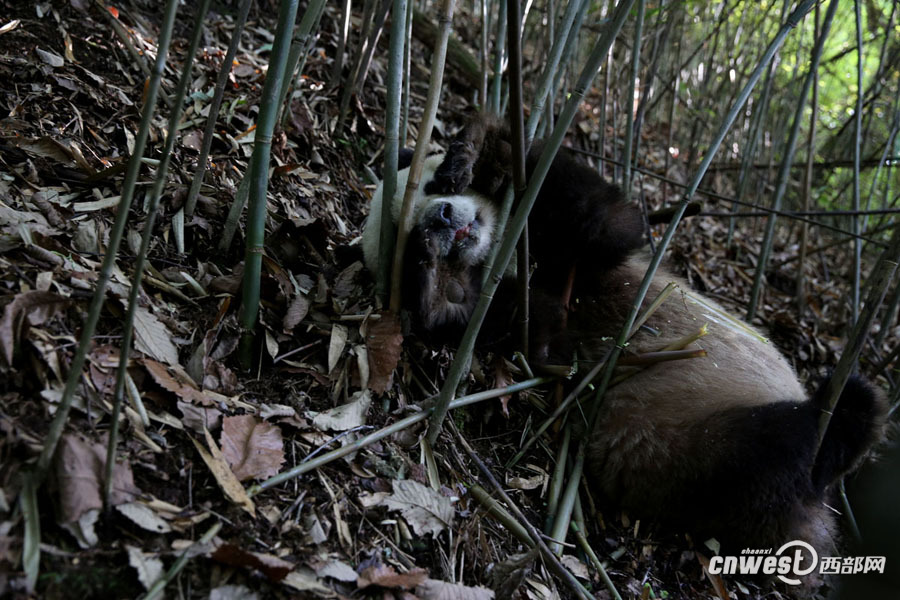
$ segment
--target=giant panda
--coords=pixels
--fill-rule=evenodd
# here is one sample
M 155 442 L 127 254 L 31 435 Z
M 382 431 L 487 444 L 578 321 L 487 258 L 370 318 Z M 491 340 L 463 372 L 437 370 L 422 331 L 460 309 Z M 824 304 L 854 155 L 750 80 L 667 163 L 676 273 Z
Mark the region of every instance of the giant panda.
M 659 350 L 707 325 L 708 333 L 690 346 L 704 349 L 706 357 L 652 365 L 607 390 L 598 427 L 588 432 L 586 467 L 594 490 L 606 504 L 703 540 L 714 536 L 726 550 L 779 548 L 788 541 L 805 540 L 823 556 L 834 552 L 837 512 L 828 506 L 835 482 L 858 465 L 884 432 L 886 405 L 879 391 L 860 377 L 851 378 L 842 395 L 817 456 L 817 429 L 824 399 L 821 392 L 808 396 L 789 362 L 759 331 L 733 317 L 713 301 L 689 290 L 685 282 L 659 271 L 646 298 L 648 303 L 672 280 L 679 286 L 628 343 L 626 355 Z M 644 243 L 644 225 L 638 208 L 626 202 L 621 191 L 564 151 L 555 158 L 530 215 L 532 327 L 530 335 L 533 361 L 555 364 L 602 359 L 621 328 L 648 264 L 639 252 Z M 480 290 L 482 263 L 493 240 L 498 198 L 509 179 L 510 151 L 507 129 L 486 117 L 477 117 L 462 129 L 445 155 L 429 156 L 414 207 L 415 222 L 404 263 L 404 304 L 422 335 L 439 330 L 461 336 Z M 389 200 L 395 220 L 409 171 L 400 171 L 397 197 L 385 200 L 380 185 L 374 195 L 362 241 L 367 267 L 375 272 L 382 203 Z M 503 292 L 502 283 L 485 324 L 496 329 L 510 328 L 515 310 L 514 294 Z M 540 153 L 540 146 L 528 153 L 527 168 L 529 175 Z

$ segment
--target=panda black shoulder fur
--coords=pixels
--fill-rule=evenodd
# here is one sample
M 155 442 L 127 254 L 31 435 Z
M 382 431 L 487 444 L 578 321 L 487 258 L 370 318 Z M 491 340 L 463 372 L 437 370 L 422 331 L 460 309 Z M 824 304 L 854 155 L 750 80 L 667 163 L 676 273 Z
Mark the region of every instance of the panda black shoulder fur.
M 883 434 L 887 410 L 881 394 L 861 378 L 852 378 L 845 388 L 816 460 L 817 430 L 822 398 L 820 392 L 809 399 L 788 361 L 757 331 L 733 318 L 713 301 L 690 291 L 679 281 L 682 292 L 671 295 L 645 324 L 659 335 L 640 332 L 629 343 L 628 352 L 641 353 L 659 350 L 708 324 L 709 333 L 694 343 L 706 351 L 707 357 L 652 365 L 607 391 L 599 428 L 590 432 L 587 463 L 593 486 L 603 499 L 637 517 L 655 520 L 704 539 L 714 535 L 726 549 L 776 548 L 795 538 L 810 543 L 822 554 L 834 551 L 835 513 L 825 505 L 838 478 L 855 468 Z M 646 268 L 646 261 L 631 255 L 643 244 L 643 224 L 637 208 L 625 202 L 620 190 L 565 152 L 560 152 L 550 170 L 530 216 L 532 324 L 533 359 L 544 363 L 568 363 L 576 351 L 581 359 L 599 360 L 608 349 L 608 339 L 618 334 Z M 462 129 L 446 155 L 429 157 L 415 209 L 415 226 L 404 264 L 405 306 L 422 332 L 438 329 L 462 334 L 480 290 L 481 266 L 494 234 L 495 200 L 510 174 L 510 147 L 503 127 L 481 116 Z M 375 271 L 382 198 L 380 185 L 373 199 L 362 243 L 368 268 Z M 515 310 L 514 295 L 500 292 L 487 319 L 508 323 Z M 659 272 L 647 297 L 652 300 L 674 276 Z M 407 178 L 403 170 L 392 207 L 395 220 Z M 533 147 L 526 162 L 529 175 L 541 151 Z

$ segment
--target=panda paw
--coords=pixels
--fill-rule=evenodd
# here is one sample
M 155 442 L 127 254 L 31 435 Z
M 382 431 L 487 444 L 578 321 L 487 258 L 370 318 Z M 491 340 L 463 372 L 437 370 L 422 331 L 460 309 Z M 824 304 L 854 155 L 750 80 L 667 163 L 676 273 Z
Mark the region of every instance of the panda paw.
M 813 470 L 813 482 L 818 488 L 822 489 L 830 485 L 841 476 L 855 469 L 873 447 L 884 438 L 887 418 L 887 403 L 881 391 L 864 378 L 854 375 L 847 381 L 832 415 Z M 813 400 L 824 411 L 826 382 L 819 390 Z
M 483 114 L 479 114 L 468 122 L 459 132 L 451 143 L 444 159 L 425 189 L 427 194 L 456 195 L 470 187 L 474 190 L 489 197 L 494 197 L 510 177 L 512 149 L 509 139 L 509 129 L 496 117 Z

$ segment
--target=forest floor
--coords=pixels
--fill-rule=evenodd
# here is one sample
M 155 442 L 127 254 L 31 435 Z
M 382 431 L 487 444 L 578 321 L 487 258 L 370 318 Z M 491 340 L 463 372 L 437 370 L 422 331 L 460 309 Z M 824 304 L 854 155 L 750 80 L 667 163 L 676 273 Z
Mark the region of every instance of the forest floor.
M 144 193 L 151 188 L 157 162 L 147 161 L 140 178 L 122 249 L 53 472 L 39 498 L 41 561 L 36 591 L 29 595 L 23 571 L 23 516 L 16 503 L 23 475 L 45 444 L 107 245 L 138 123 L 145 76 L 111 25 L 116 19 L 142 59 L 155 57 L 160 11 L 151 2 L 105 14 L 93 2 L 9 2 L 0 22 L 0 367 L 0 596 L 52 598 L 137 598 L 189 547 L 191 559 L 166 590 L 170 597 L 249 598 L 286 597 L 485 598 L 489 587 L 500 597 L 547 598 L 572 596 L 469 492 L 482 478 L 463 440 L 499 478 L 531 523 L 542 526 L 553 450 L 538 446 L 512 470 L 501 466 L 515 453 L 550 392 L 531 392 L 457 412 L 433 451 L 421 445 L 422 423 L 252 497 L 241 498 L 241 489 L 410 414 L 416 404 L 439 390 L 453 353 L 409 339 L 387 396 L 361 392 L 368 373 L 365 333 L 375 309 L 372 279 L 360 263 L 359 235 L 374 186 L 364 173 L 381 165 L 385 51 L 376 51 L 364 90 L 351 105 L 347 133 L 333 134 L 342 88 L 332 78 L 339 14 L 329 6 L 284 129 L 276 131 L 269 196 L 269 228 L 264 265 L 258 371 L 243 373 L 235 360 L 244 240 L 240 231 L 228 249 L 220 249 L 223 224 L 253 147 L 253 129 L 273 31 L 272 12 L 252 14 L 230 80 L 198 209 L 184 225 L 183 253 L 177 216 L 191 181 L 211 90 L 229 39 L 234 17 L 211 12 L 160 210 L 140 301 L 127 397 L 143 399 L 143 412 L 131 402 L 121 421 L 112 510 L 103 511 L 101 486 L 123 315 L 145 217 Z M 651 598 L 779 597 L 783 592 L 704 575 L 699 554 L 684 537 L 663 536 L 621 513 L 589 519 L 591 543 L 623 597 Z M 794 251 L 776 246 L 762 316 L 775 342 L 793 358 L 803 378 L 821 375 L 821 365 L 833 365 L 845 331 L 843 295 L 829 274 L 846 272 L 835 253 L 823 249 L 810 282 L 816 303 L 799 319 L 793 301 Z M 684 223 L 671 251 L 671 266 L 708 294 L 739 309 L 747 299 L 761 224 L 741 220 L 731 249 L 724 246 L 727 220 L 696 217 Z M 435 142 L 440 146 L 471 111 L 471 85 L 450 65 Z M 477 391 L 524 378 L 515 368 L 482 355 L 468 389 Z M 191 27 L 189 15 L 180 15 L 163 89 L 172 94 Z M 648 169 L 663 172 L 665 134 L 647 126 L 638 162 Z M 573 546 L 562 562 L 599 598 L 610 597 L 601 580 Z M 598 116 L 586 108 L 576 119 L 568 145 L 597 150 Z M 678 199 L 679 191 L 649 177 L 638 177 L 639 195 L 653 209 Z M 160 103 L 145 157 L 159 160 L 169 111 Z M 427 84 L 426 70 L 415 66 L 411 123 L 417 124 Z M 685 182 L 686 165 L 673 158 L 668 176 Z M 417 41 L 412 64 L 427 64 L 430 51 Z M 194 544 L 215 522 L 222 527 L 208 543 Z

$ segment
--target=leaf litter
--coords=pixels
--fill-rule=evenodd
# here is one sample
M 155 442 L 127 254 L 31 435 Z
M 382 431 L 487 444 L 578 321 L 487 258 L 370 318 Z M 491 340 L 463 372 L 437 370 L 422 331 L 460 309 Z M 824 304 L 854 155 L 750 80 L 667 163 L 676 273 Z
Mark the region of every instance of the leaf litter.
M 211 88 L 234 22 L 227 10 L 209 15 L 170 178 L 167 182 L 140 302 L 127 399 L 113 474 L 113 513 L 103 514 L 102 489 L 110 406 L 127 291 L 145 214 L 139 193 L 128 226 L 127 239 L 67 431 L 58 452 L 52 493 L 40 501 L 43 573 L 56 573 L 39 584 L 40 597 L 94 596 L 104 591 L 134 597 L 145 591 L 189 548 L 192 558 L 183 574 L 196 598 L 347 597 L 475 599 L 502 597 L 557 598 L 561 590 L 538 560 L 465 492 L 477 479 L 474 466 L 447 440 L 436 448 L 439 491 L 428 485 L 417 428 L 397 433 L 342 460 L 251 497 L 241 482 L 257 482 L 404 416 L 404 410 L 437 392 L 452 354 L 403 336 L 401 318 L 376 307 L 370 278 L 354 253 L 372 189 L 360 165 L 380 160 L 382 102 L 385 53 L 376 52 L 366 88 L 352 108 L 350 139 L 331 137 L 339 91 L 329 85 L 341 10 L 327 4 L 316 49 L 310 54 L 284 129 L 274 143 L 270 233 L 262 280 L 264 345 L 270 358 L 258 377 L 234 372 L 242 239 L 223 252 L 218 247 L 225 215 L 248 164 L 267 54 L 254 51 L 270 43 L 271 16 L 257 7 L 234 63 L 197 212 L 185 224 L 186 254 L 175 250 L 176 218 L 190 183 Z M 7 590 L 25 590 L 20 558 L 22 531 L 9 508 L 23 487 L 20 476 L 41 446 L 71 360 L 115 214 L 127 157 L 132 153 L 142 97 L 144 57 L 155 56 L 158 14 L 141 1 L 102 13 L 98 5 L 74 0 L 45 9 L 15 1 L 0 22 L 0 98 L 5 116 L 0 123 L 0 373 L 0 448 L 6 458 L 0 502 L 0 553 Z M 609 514 L 594 533 L 620 589 L 641 593 L 646 574 L 672 598 L 708 597 L 712 594 L 694 559 L 669 539 L 657 540 L 621 515 Z M 791 295 L 772 286 L 764 309 L 773 316 L 773 337 L 799 357 L 802 372 L 834 362 L 840 338 L 841 293 L 827 280 L 814 280 L 814 317 L 796 318 L 790 309 Z M 723 250 L 723 224 L 699 219 L 685 224 L 673 248 L 673 261 L 699 289 L 741 303 L 750 294 L 746 269 Z M 500 411 L 476 408 L 457 416 L 477 449 L 496 469 L 511 456 L 538 394 L 505 397 Z M 532 463 L 506 473 L 514 498 L 540 523 L 546 491 L 543 474 L 554 468 L 547 456 L 534 454 Z M 441 120 L 458 124 L 466 113 L 468 88 L 451 72 Z M 184 47 L 185 30 L 179 30 L 162 87 L 171 94 Z M 470 386 L 500 387 L 518 376 L 501 367 L 469 379 Z M 575 129 L 586 147 L 600 127 L 595 113 L 583 112 Z M 653 168 L 665 162 L 661 144 L 642 144 L 642 163 Z M 147 157 L 157 158 L 165 135 L 162 118 L 152 126 Z M 225 526 L 208 545 L 193 544 L 210 522 L 220 520 Z M 751 232 L 738 229 L 736 241 L 744 251 L 757 243 Z M 643 190 L 656 203 L 662 188 L 648 179 Z M 138 185 L 147 190 L 155 167 L 144 166 Z M 111 22 L 116 22 L 141 60 L 137 62 Z M 820 260 L 839 265 L 840 255 L 823 250 Z M 584 578 L 583 565 L 572 555 L 565 560 Z M 415 80 L 412 93 L 424 96 L 427 81 Z M 791 255 L 776 246 L 774 263 Z M 431 54 L 417 41 L 412 52 Z

